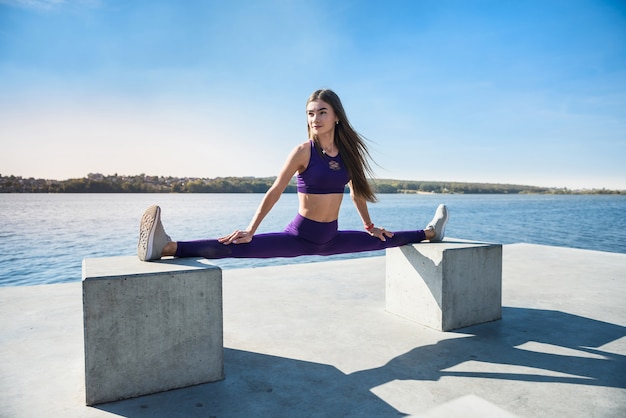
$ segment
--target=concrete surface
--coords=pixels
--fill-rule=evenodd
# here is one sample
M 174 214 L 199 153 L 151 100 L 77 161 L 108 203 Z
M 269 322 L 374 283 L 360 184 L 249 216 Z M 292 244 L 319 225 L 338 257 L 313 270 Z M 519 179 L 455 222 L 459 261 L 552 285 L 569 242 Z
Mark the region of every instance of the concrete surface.
M 86 404 L 90 405 L 119 400 L 223 379 L 223 339 L 222 276 L 221 269 L 213 265 L 188 259 L 168 260 L 152 263 L 141 262 L 136 256 L 93 258 L 83 259 L 83 308 Z
M 467 395 L 433 408 L 422 414 L 412 415 L 412 417 L 435 418 L 453 418 L 457 417 L 470 418 L 512 418 L 516 416 L 474 395 Z
M 223 271 L 224 312 L 225 380 L 93 407 L 84 406 L 84 387 L 81 282 L 46 286 L 0 288 L 0 415 L 4 417 L 239 417 L 262 416 L 285 417 L 392 417 L 430 414 L 462 402 L 468 412 L 489 405 L 520 417 L 626 417 L 626 255 L 523 244 L 503 247 L 503 319 L 450 332 L 439 332 L 385 312 L 385 257 L 252 269 Z
M 403 246 L 386 250 L 386 311 L 440 331 L 447 331 L 496 320 L 501 319 L 502 283 L 502 245 L 454 240 L 446 240 L 440 243 L 423 243 Z

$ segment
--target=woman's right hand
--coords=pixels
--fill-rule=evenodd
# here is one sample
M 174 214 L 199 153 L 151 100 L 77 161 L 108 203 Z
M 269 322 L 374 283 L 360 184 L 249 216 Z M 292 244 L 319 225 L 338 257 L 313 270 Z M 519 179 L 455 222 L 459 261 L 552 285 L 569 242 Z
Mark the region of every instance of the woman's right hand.
M 252 241 L 254 234 L 248 231 L 243 230 L 235 230 L 234 232 L 224 237 L 218 238 L 218 241 L 226 245 L 232 244 L 237 244 L 248 243 Z

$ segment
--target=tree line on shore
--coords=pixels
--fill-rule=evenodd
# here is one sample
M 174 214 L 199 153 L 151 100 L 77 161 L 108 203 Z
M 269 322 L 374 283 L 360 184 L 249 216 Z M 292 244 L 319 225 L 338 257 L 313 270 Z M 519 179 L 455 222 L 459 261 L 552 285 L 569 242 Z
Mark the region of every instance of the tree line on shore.
M 62 180 L 24 178 L 17 176 L 0 176 L 0 193 L 265 193 L 274 181 L 276 177 L 228 177 L 206 178 L 185 178 L 157 176 L 148 176 L 144 174 L 128 176 L 108 175 L 89 173 L 87 177 Z M 589 190 L 572 190 L 565 188 L 557 188 L 504 184 L 425 181 L 414 181 L 383 179 L 378 179 L 371 181 L 377 193 L 441 193 L 464 194 L 589 194 L 626 194 L 625 190 L 593 189 Z M 295 178 L 286 188 L 285 193 L 293 193 L 297 192 Z

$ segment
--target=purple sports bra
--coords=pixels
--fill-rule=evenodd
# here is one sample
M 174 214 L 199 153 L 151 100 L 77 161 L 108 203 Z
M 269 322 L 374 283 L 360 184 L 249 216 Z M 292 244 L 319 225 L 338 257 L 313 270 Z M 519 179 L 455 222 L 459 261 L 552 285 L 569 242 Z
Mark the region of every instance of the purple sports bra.
M 303 172 L 297 175 L 297 191 L 301 193 L 312 194 L 327 194 L 344 193 L 345 187 L 350 179 L 346 168 L 339 153 L 336 157 L 330 157 L 324 154 L 322 156 L 315 147 L 314 143 L 311 139 L 311 154 L 308 166 Z

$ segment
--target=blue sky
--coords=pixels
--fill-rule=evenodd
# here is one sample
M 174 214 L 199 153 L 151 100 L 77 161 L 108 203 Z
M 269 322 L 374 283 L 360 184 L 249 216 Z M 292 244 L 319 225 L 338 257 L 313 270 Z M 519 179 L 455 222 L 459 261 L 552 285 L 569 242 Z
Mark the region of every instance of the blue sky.
M 306 139 L 305 101 L 315 88 L 333 88 L 341 97 L 353 126 L 369 139 L 378 177 L 415 180 L 509 183 L 556 187 L 626 189 L 626 2 L 605 0 L 345 1 L 216 1 L 0 0 L 0 174 L 59 179 L 86 176 L 89 172 L 207 177 L 276 175 L 292 148 Z

